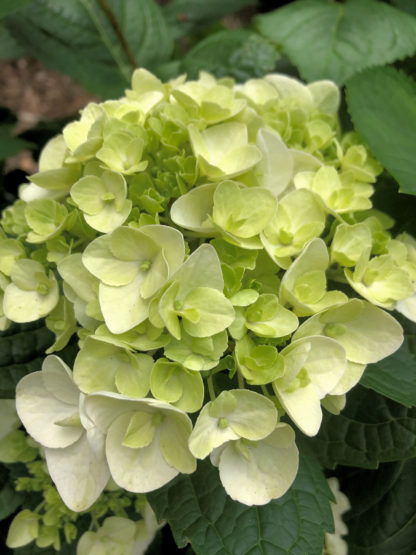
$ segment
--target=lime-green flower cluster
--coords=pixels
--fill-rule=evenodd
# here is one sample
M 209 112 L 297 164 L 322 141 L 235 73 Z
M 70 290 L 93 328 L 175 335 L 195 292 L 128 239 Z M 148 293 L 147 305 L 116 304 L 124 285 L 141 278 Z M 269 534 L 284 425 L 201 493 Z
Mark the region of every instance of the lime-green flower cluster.
M 90 528 L 77 541 L 77 555 L 88 555 L 95 552 L 121 555 L 144 554 L 147 546 L 152 542 L 155 533 L 159 527 L 154 514 L 149 505 L 144 499 L 139 498 L 135 501 L 132 495 L 118 488 L 114 491 L 105 491 L 89 510 Z M 40 460 L 27 464 L 30 476 L 19 478 L 16 484 L 16 490 L 41 494 L 43 499 L 35 509 L 22 509 L 14 518 L 10 526 L 6 542 L 8 547 L 17 548 L 28 544 L 34 541 L 39 548 L 52 547 L 59 552 L 63 543 L 73 543 L 78 535 L 78 522 L 86 513 L 75 512 L 66 507 L 51 480 L 44 461 Z M 127 511 L 135 513 L 137 520 L 130 520 Z
M 193 473 L 197 460 L 210 456 L 230 497 L 246 504 L 263 504 L 286 493 L 297 473 L 298 457 L 293 427 L 280 419 L 285 413 L 302 432 L 312 437 L 320 430 L 322 406 L 336 414 L 343 408 L 346 393 L 359 381 L 367 365 L 390 355 L 403 340 L 401 325 L 383 309 L 396 309 L 416 321 L 416 241 L 407 234 L 391 237 L 392 219 L 372 208 L 371 197 L 380 167 L 353 133 L 342 136 L 338 120 L 339 89 L 327 80 L 306 85 L 278 73 L 240 85 L 202 72 L 197 82 L 182 77 L 164 84 L 146 70 L 135 70 L 131 88 L 122 99 L 87 105 L 78 121 L 70 124 L 42 150 L 38 172 L 20 189 L 20 199 L 3 213 L 0 246 L 1 325 L 44 318 L 57 339 L 47 353 L 61 350 L 76 332 L 81 346 L 72 371 L 54 354 L 45 359 L 42 371 L 24 376 L 17 388 L 17 413 L 31 436 L 43 446 L 49 472 L 68 508 L 81 512 L 93 504 L 111 478 L 129 492 L 146 493 L 164 485 L 179 473 Z M 111 535 L 112 522 L 101 533 Z M 351 298 L 344 292 L 350 284 Z M 343 282 L 342 291 L 333 284 Z

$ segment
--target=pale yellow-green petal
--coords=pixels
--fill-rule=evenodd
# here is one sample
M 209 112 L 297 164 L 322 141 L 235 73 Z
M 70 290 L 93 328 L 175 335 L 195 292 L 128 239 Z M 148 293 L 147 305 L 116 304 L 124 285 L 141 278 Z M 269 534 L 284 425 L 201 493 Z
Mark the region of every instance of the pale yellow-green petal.
M 56 486 L 58 491 L 64 502 L 70 509 L 77 512 L 86 510 L 95 502 L 108 482 L 110 475 L 104 453 L 99 457 L 89 445 L 87 437 L 84 433 L 77 442 L 63 449 L 55 449 L 45 448 L 45 455 L 49 473 Z
M 273 385 L 276 395 L 291 419 L 300 430 L 306 435 L 313 436 L 318 433 L 322 420 L 322 412 L 319 397 L 313 385 L 310 384 L 306 386 L 298 388 L 291 392 L 282 391 Z
M 83 429 L 78 426 L 62 426 L 55 423 L 57 422 L 64 421 L 78 412 L 78 405 L 69 404 L 62 401 L 51 394 L 45 387 L 42 376 L 42 372 L 34 372 L 21 379 L 16 389 L 16 406 L 18 414 L 26 429 L 31 436 L 45 447 L 58 448 L 63 448 L 72 444 L 80 438 L 83 433 Z
M 263 505 L 274 499 L 281 497 L 291 486 L 296 476 L 298 468 L 298 451 L 295 444 L 295 436 L 293 431 L 287 424 L 279 423 L 274 431 L 264 439 L 255 443 L 246 442 L 241 452 L 238 445 L 242 440 L 235 442 L 229 442 L 222 451 L 219 461 L 219 470 L 221 482 L 230 497 L 235 500 L 246 505 Z
M 6 317 L 15 322 L 20 323 L 35 321 L 49 314 L 57 304 L 59 299 L 59 295 L 58 284 L 54 278 L 52 286 L 46 294 L 42 294 L 36 291 L 24 291 L 12 283 L 8 285 L 4 293 L 3 306 L 4 313 Z
M 132 282 L 127 285 L 118 287 L 113 287 L 102 283 L 99 287 L 99 301 L 106 325 L 112 333 L 123 333 L 133 328 L 145 320 L 148 316 L 149 301 L 141 298 L 139 292 L 140 285 L 142 281 L 142 276 L 138 275 Z
M 293 160 L 292 155 L 280 136 L 275 132 L 266 128 L 261 128 L 258 133 L 256 144 L 262 154 L 262 158 L 252 170 L 260 186 L 271 191 L 275 197 L 280 196 L 289 184 L 293 173 Z
M 112 477 L 117 484 L 128 491 L 135 493 L 144 493 L 155 490 L 167 483 L 177 475 L 178 471 L 167 463 L 160 450 L 160 432 L 157 432 L 155 437 L 151 444 L 146 447 L 140 449 L 136 449 L 123 446 L 122 442 L 131 414 L 127 413 L 119 416 L 110 426 L 108 431 L 106 443 L 106 454 L 110 470 Z

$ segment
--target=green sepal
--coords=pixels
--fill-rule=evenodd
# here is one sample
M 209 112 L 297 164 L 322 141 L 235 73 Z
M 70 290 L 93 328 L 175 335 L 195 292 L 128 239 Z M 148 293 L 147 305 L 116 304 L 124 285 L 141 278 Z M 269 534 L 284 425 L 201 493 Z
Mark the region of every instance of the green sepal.
M 6 545 L 10 548 L 14 549 L 26 545 L 38 537 L 40 515 L 27 509 L 24 509 L 17 514 L 10 525 L 6 541 Z
M 291 265 L 284 275 L 281 283 L 280 294 L 280 298 L 283 304 L 288 304 L 292 305 L 295 313 L 299 316 L 306 316 L 320 311 L 332 305 L 339 304 L 347 301 L 346 295 L 340 291 L 326 291 L 326 277 L 325 272 L 329 264 L 329 257 L 327 248 L 323 240 L 317 238 L 309 242 L 304 248 L 301 253 Z
M 226 330 L 212 336 L 200 338 L 191 336 L 182 329 L 181 340 L 173 339 L 164 349 L 165 356 L 174 361 L 182 364 L 185 368 L 195 371 L 205 371 L 215 367 L 228 345 L 228 339 Z
M 246 125 L 238 122 L 228 122 L 212 126 L 201 132 L 193 123 L 188 128 L 193 151 L 199 162 L 202 175 L 206 175 L 212 180 L 217 180 L 234 177 L 247 171 L 261 160 L 261 154 L 256 146 L 248 143 L 248 134 Z
M 133 354 L 126 350 L 101 340 L 97 337 L 89 336 L 85 340 L 75 360 L 74 367 L 74 380 L 83 393 L 91 393 L 101 391 L 119 392 L 132 397 L 142 398 L 146 396 L 150 387 L 150 375 L 153 359 L 149 355 L 141 354 Z
M 77 325 L 73 305 L 64 297 L 60 297 L 59 302 L 45 320 L 46 326 L 49 329 L 55 334 L 55 341 L 44 353 L 49 354 L 62 349 L 68 344 L 70 339 L 77 329 Z
M 127 190 L 127 186 L 124 178 L 121 174 L 108 171 L 104 171 L 101 176 L 89 175 L 83 177 L 72 186 L 70 193 L 72 198 L 79 208 L 83 211 L 86 222 L 94 229 L 103 233 L 109 233 L 124 223 L 128 217 L 132 207 L 132 201 L 126 200 Z
M 168 402 L 181 409 L 189 413 L 195 412 L 201 408 L 203 402 L 204 392 L 203 380 L 199 373 L 189 370 L 176 362 L 172 362 L 162 358 L 157 360 L 153 367 L 150 380 L 151 389 L 153 396 L 157 399 Z
M 293 312 L 285 308 L 279 303 L 277 295 L 269 294 L 261 294 L 255 302 L 248 307 L 245 312 L 246 327 L 257 335 L 263 337 L 283 337 L 288 335 L 295 331 L 298 326 L 298 318 Z
M 29 243 L 40 243 L 59 235 L 65 228 L 68 212 L 65 206 L 51 199 L 38 199 L 28 203 L 25 209 L 25 215 L 27 223 L 31 229 L 28 233 L 26 239 Z
M 250 385 L 261 385 L 270 383 L 282 376 L 285 370 L 285 364 L 284 357 L 278 353 L 276 348 L 270 345 L 256 345 L 250 337 L 246 336 L 236 342 L 235 355 L 238 367 L 243 376 Z
M 11 320 L 20 323 L 33 321 L 45 316 L 51 312 L 58 302 L 59 298 L 58 284 L 52 271 L 47 275 L 44 267 L 37 261 L 25 259 L 20 259 L 15 262 L 11 272 L 11 283 L 5 288 L 3 303 L 3 308 L 5 316 Z
M 331 245 L 331 260 L 337 262 L 342 266 L 349 267 L 354 266 L 360 258 L 362 252 L 372 248 L 372 237 L 371 230 L 364 222 L 353 225 L 341 224 L 337 226 Z
M 26 256 L 25 250 L 21 242 L 16 239 L 11 239 L 5 238 L 0 240 L 0 272 L 7 276 L 10 276 L 14 264 L 16 260 L 27 257 Z
M 270 400 L 255 392 L 241 389 L 237 390 L 223 391 L 215 401 L 209 403 L 202 408 L 189 440 L 189 446 L 192 453 L 198 458 L 205 458 L 212 450 L 228 441 L 244 438 L 256 441 L 264 438 L 272 432 L 277 422 L 277 412 L 275 406 Z
M 276 206 L 276 202 L 271 192 L 263 188 L 243 188 L 235 182 L 231 181 L 224 181 L 219 183 L 214 193 L 213 202 L 212 221 L 221 229 L 240 239 L 248 239 L 256 236 L 263 230 L 273 215 Z

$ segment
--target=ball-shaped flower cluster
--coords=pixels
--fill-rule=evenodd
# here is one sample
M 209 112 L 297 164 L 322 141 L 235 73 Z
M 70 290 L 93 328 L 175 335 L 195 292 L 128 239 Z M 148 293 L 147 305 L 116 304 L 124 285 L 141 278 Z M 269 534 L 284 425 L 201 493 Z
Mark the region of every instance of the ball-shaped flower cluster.
M 416 321 L 416 241 L 406 233 L 394 238 L 389 231 L 393 223 L 388 216 L 372 208 L 371 196 L 381 168 L 352 132 L 342 136 L 338 120 L 339 90 L 331 81 L 320 81 L 306 85 L 278 73 L 239 84 L 203 73 L 196 82 L 182 77 L 164 84 L 146 70 L 135 70 L 131 87 L 121 99 L 86 106 L 80 117 L 44 147 L 37 172 L 20 190 L 20 199 L 2 213 L 0 249 L 1 325 L 44 319 L 57 338 L 47 354 L 61 350 L 77 332 L 80 348 L 72 371 L 56 354 L 46 358 L 42 370 L 23 377 L 16 390 L 17 412 L 30 435 L 43 446 L 49 471 L 65 503 L 73 510 L 84 510 L 94 502 L 110 478 L 130 492 L 146 493 L 164 485 L 179 473 L 193 473 L 197 460 L 210 456 L 229 495 L 244 504 L 263 504 L 284 494 L 294 481 L 299 463 L 293 424 L 309 437 L 319 432 L 323 407 L 336 414 L 344 407 L 346 393 L 359 381 L 367 365 L 390 355 L 402 344 L 402 328 L 386 310 L 396 309 Z

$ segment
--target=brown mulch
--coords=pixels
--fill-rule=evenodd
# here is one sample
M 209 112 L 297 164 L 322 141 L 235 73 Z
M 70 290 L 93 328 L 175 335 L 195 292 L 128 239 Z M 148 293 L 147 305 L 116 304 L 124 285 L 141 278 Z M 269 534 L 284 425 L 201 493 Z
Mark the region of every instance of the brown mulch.
M 13 60 L 0 60 L 0 106 L 9 108 L 17 116 L 16 134 L 31 128 L 41 121 L 58 120 L 69 117 L 77 117 L 79 110 L 89 102 L 98 99 L 83 89 L 81 85 L 67 76 L 47 68 L 37 61 L 28 57 L 24 57 Z M 36 171 L 36 165 L 29 151 L 25 151 L 7 161 L 6 171 L 19 168 L 30 173 Z
M 69 77 L 47 68 L 34 59 L 25 57 L 14 60 L 0 60 L 0 105 L 7 107 L 17 114 L 19 131 L 32 126 L 41 120 L 50 120 L 61 119 L 72 115 L 76 116 L 78 110 L 91 100 L 95 98 Z

